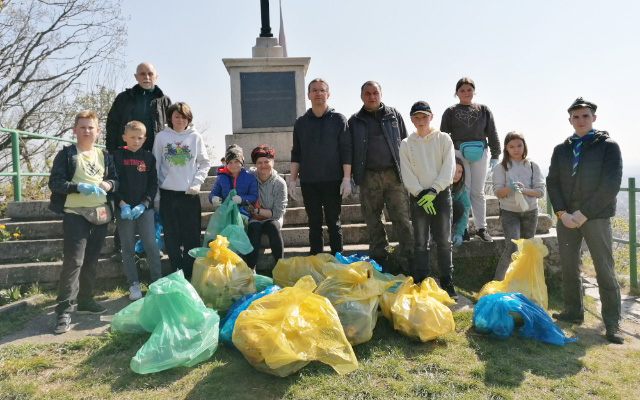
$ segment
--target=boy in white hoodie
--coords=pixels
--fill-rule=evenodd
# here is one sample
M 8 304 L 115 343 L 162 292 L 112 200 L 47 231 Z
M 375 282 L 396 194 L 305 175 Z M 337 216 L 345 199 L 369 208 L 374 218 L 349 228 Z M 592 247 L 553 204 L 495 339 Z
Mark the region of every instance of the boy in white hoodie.
M 178 102 L 167 108 L 168 126 L 156 135 L 153 151 L 156 161 L 160 199 L 160 213 L 163 223 L 165 246 L 171 264 L 172 272 L 182 269 L 186 279 L 190 281 L 194 259 L 188 255 L 188 251 L 200 245 L 201 207 L 199 194 L 200 188 L 208 173 L 210 164 L 203 138 L 191 124 L 193 117 L 190 107 L 186 103 Z
M 440 285 L 452 299 L 457 299 L 452 280 L 452 271 L 451 234 L 452 202 L 450 188 L 455 170 L 455 159 L 453 143 L 449 135 L 429 126 L 433 116 L 429 103 L 419 100 L 411 106 L 410 117 L 417 130 L 402 141 L 400 147 L 400 165 L 403 182 L 410 194 L 410 207 L 415 243 L 415 261 L 412 272 L 414 282 L 418 284 L 427 277 L 430 271 L 429 258 L 429 238 L 431 233 L 437 246 L 437 258 L 440 275 Z

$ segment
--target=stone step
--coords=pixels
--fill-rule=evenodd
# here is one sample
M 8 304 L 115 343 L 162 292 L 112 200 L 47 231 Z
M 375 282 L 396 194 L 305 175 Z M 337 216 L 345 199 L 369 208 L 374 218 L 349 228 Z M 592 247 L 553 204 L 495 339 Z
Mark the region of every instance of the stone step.
M 61 221 L 50 221 L 42 225 L 48 227 L 52 233 L 58 231 L 58 236 L 40 239 L 29 238 L 28 234 L 23 232 L 25 239 L 21 240 L 0 242 L 0 263 L 8 263 L 32 259 L 49 259 L 61 256 L 63 243 Z M 289 226 L 285 225 L 282 229 L 282 235 L 286 247 L 299 247 L 308 246 L 308 226 Z M 343 238 L 345 244 L 359 244 L 368 243 L 368 237 L 366 224 L 362 223 L 343 224 Z M 488 232 L 493 236 L 501 236 L 501 227 L 498 217 L 487 217 Z M 551 220 L 547 214 L 539 217 L 538 233 L 547 233 L 551 226 Z M 112 233 L 106 239 L 102 254 L 109 254 L 112 250 L 113 237 Z M 385 229 L 390 241 L 397 241 L 390 222 L 385 222 Z M 39 230 L 37 221 L 23 225 L 33 228 L 32 234 Z M 324 241 L 328 243 L 328 233 L 325 226 L 324 231 Z M 268 244 L 267 238 L 263 236 L 262 245 L 265 248 Z M 205 229 L 205 216 L 201 221 L 202 229 Z M 355 213 L 356 207 L 350 208 Z M 470 229 L 471 234 L 476 231 Z M 113 232 L 112 225 L 109 231 Z M 44 232 L 44 228 L 39 231 Z
M 11 202 L 7 204 L 7 216 L 12 222 L 23 221 L 43 221 L 61 219 L 62 216 L 53 212 L 48 209 L 49 200 L 39 200 L 35 201 Z M 487 206 L 486 211 L 488 216 L 494 216 L 499 214 L 499 206 L 497 198 L 493 196 L 487 196 Z M 213 212 L 213 207 L 208 200 L 209 191 L 201 191 L 199 195 L 203 213 L 209 212 Z M 353 195 L 343 201 L 343 205 L 354 205 L 359 204 L 359 199 L 357 195 Z M 303 202 L 294 200 L 289 197 L 288 205 L 288 209 L 304 207 Z M 299 186 L 297 190 L 301 197 Z
M 8 264 L 0 266 L 0 289 L 22 284 L 28 285 L 37 281 L 43 289 L 56 288 L 63 261 L 48 261 L 46 262 L 35 262 Z M 487 243 L 475 238 L 454 249 L 453 254 L 454 266 L 457 259 L 477 257 L 498 257 L 504 249 L 504 237 L 495 237 L 493 243 Z M 127 285 L 122 263 L 104 259 L 100 259 L 97 271 L 97 279 L 121 279 L 123 288 Z M 545 269 L 551 273 L 557 273 L 559 264 L 557 254 L 558 248 L 555 231 L 536 236 L 542 238 L 543 242 L 549 249 L 550 254 L 545 259 Z M 258 263 L 258 269 L 268 269 L 272 267 L 274 262 L 268 249 L 259 256 Z M 309 255 L 309 247 L 299 246 L 301 247 L 285 247 L 285 257 L 302 256 Z M 357 252 L 367 252 L 368 246 L 360 244 L 345 245 L 343 253 L 348 255 Z M 162 258 L 163 273 L 167 274 L 170 270 L 167 256 Z M 148 274 L 143 267 L 141 274 L 143 278 Z M 330 248 L 326 247 L 324 251 L 328 252 Z

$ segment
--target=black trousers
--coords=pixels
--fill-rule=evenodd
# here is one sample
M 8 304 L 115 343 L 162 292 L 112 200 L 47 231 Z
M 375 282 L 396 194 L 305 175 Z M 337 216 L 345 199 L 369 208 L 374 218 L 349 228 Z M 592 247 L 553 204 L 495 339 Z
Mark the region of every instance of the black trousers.
M 63 263 L 59 281 L 56 311 L 58 315 L 72 312 L 77 299 L 81 303 L 88 303 L 93 299 L 94 285 L 98 260 L 106 235 L 108 224 L 98 225 L 91 224 L 81 215 L 70 213 L 65 213 L 63 219 Z
M 182 269 L 187 280 L 190 280 L 193 266 L 194 258 L 188 255 L 188 251 L 196 247 L 200 247 L 201 229 L 201 207 L 199 195 L 188 195 L 184 192 L 166 190 L 160 188 L 160 213 L 163 225 L 165 245 L 166 250 L 169 257 L 172 272 Z
M 281 233 L 281 227 L 279 221 L 268 220 L 270 221 L 258 222 L 251 222 L 248 226 L 248 236 L 252 245 L 254 250 L 244 257 L 247 264 L 250 268 L 255 269 L 261 245 L 261 239 L 263 234 L 267 235 L 272 253 L 273 256 L 276 262 L 283 257 L 284 249 L 283 239 Z
M 332 182 L 310 183 L 301 182 L 301 188 L 306 214 L 307 212 L 309 231 L 310 254 L 313 255 L 323 252 L 324 245 L 322 227 L 324 218 L 328 230 L 331 253 L 342 252 L 343 248 L 343 239 L 340 218 L 342 200 L 340 193 L 340 187 L 341 181 L 330 181 Z

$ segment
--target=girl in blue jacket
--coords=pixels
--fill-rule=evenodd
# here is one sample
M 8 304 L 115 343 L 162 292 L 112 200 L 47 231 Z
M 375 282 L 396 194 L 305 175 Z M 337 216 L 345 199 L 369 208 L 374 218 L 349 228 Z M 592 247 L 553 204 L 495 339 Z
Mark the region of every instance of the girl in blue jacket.
M 460 246 L 463 241 L 469 241 L 469 237 L 467 227 L 469 217 L 470 203 L 469 195 L 465 185 L 465 173 L 463 161 L 460 158 L 456 157 L 456 169 L 454 174 L 451 194 L 452 194 L 453 221 L 452 234 L 452 244 L 455 246 Z
M 244 160 L 242 148 L 234 144 L 228 147 L 226 151 L 225 158 L 227 164 L 217 169 L 217 176 L 213 188 L 209 195 L 209 200 L 216 210 L 232 189 L 235 189 L 237 193 L 232 199 L 238 205 L 254 204 L 257 200 L 258 196 L 258 184 L 256 178 L 243 168 Z M 240 212 L 249 218 L 247 211 L 240 207 Z

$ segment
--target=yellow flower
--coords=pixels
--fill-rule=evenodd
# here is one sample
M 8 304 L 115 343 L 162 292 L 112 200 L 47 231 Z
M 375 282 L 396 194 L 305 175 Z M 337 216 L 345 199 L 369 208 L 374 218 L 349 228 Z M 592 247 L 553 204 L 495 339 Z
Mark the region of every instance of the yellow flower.
M 0 225 L 0 229 L 4 229 L 7 227 L 4 225 Z
M 13 236 L 17 238 L 21 236 L 20 235 L 19 233 L 14 233 Z

